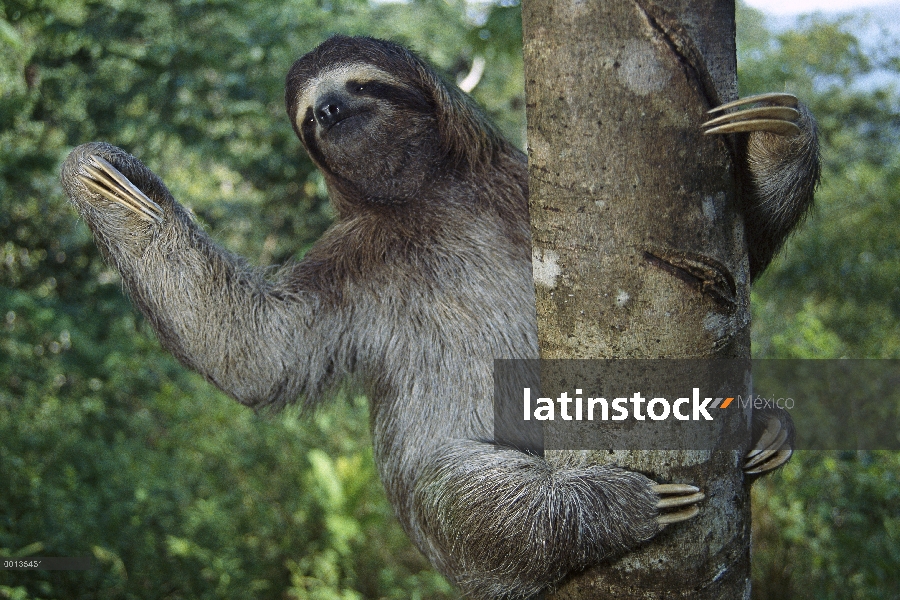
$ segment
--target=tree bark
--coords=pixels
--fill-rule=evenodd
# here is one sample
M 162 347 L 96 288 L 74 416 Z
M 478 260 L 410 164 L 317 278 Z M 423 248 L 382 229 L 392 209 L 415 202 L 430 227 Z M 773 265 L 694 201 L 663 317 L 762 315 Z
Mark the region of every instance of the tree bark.
M 703 136 L 700 129 L 708 109 L 736 98 L 734 3 L 705 0 L 667 1 L 665 10 L 647 0 L 588 2 L 568 0 L 527 0 L 523 7 L 531 216 L 541 358 L 749 358 L 749 273 L 742 216 L 739 210 L 733 148 L 729 140 Z M 733 452 L 637 451 L 616 453 L 616 462 L 659 481 L 697 484 L 707 494 L 698 517 L 670 527 L 644 547 L 567 580 L 551 597 L 555 599 L 596 598 L 749 598 L 750 503 L 737 456 Z M 609 462 L 609 454 L 594 454 L 596 461 Z

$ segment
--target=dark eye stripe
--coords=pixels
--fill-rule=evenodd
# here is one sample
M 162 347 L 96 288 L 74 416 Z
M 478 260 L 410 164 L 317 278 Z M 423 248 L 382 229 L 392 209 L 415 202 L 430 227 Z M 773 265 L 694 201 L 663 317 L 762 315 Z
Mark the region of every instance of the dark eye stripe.
M 431 106 L 425 97 L 417 91 L 407 88 L 376 81 L 364 81 L 352 80 L 347 83 L 346 87 L 349 93 L 356 96 L 364 96 L 384 100 L 398 106 L 420 112 L 431 112 Z
M 302 139 L 312 159 L 324 168 L 327 168 L 327 164 L 318 146 L 315 136 L 316 124 L 313 115 L 313 111 L 312 107 L 308 107 L 304 116 L 301 128 Z
M 350 94 L 355 95 L 368 95 L 367 93 L 372 87 L 374 85 L 373 82 L 364 82 L 356 80 L 350 80 L 346 85 L 347 90 Z

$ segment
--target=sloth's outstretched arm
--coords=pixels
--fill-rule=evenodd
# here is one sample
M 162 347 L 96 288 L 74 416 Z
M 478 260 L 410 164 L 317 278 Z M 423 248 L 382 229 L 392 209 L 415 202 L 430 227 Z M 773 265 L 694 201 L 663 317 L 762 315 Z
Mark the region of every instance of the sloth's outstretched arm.
M 128 293 L 156 331 L 162 344 L 187 366 L 195 370 L 243 404 L 256 407 L 287 402 L 302 394 L 315 395 L 331 376 L 333 365 L 326 364 L 324 351 L 339 336 L 332 330 L 329 344 L 317 334 L 330 326 L 328 313 L 312 316 L 316 299 L 292 292 L 247 266 L 244 261 L 216 246 L 174 199 L 159 178 L 134 157 L 111 145 L 93 142 L 74 149 L 62 166 L 62 181 L 67 194 L 89 226 L 103 254 L 121 274 Z
M 414 489 L 412 534 L 441 571 L 449 574 L 474 598 L 527 598 L 569 573 L 595 564 L 606 557 L 619 555 L 656 535 L 668 524 L 689 519 L 698 513 L 697 503 L 705 497 L 695 486 L 679 484 L 658 484 L 641 474 L 608 465 L 557 464 L 552 457 L 546 459 L 472 440 L 458 440 L 443 444 L 424 463 Z

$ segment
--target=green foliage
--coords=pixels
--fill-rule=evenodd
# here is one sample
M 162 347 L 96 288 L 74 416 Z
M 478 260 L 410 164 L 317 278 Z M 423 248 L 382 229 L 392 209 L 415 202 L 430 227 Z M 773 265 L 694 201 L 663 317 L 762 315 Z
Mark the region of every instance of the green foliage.
M 283 596 L 300 598 L 409 597 L 423 590 L 429 598 L 447 595 L 450 587 L 429 570 L 426 562 L 410 548 L 384 500 L 369 448 L 364 399 L 344 400 L 306 422 L 293 413 L 263 419 L 222 398 L 197 376 L 186 374 L 170 362 L 154 373 L 143 370 L 141 348 L 132 348 L 131 357 L 115 356 L 115 371 L 129 374 L 105 383 L 95 380 L 77 392 L 43 390 L 34 402 L 4 400 L 2 420 L 4 496 L 2 546 L 13 551 L 38 542 L 41 555 L 92 555 L 96 568 L 86 572 L 3 572 L 4 583 L 60 598 L 234 598 Z M 122 394 L 123 385 L 134 389 Z
M 759 510 L 754 511 L 753 533 L 754 547 L 754 597 L 768 599 L 842 599 L 879 600 L 896 598 L 900 583 L 900 508 L 900 454 L 893 452 L 847 453 L 798 452 L 776 479 L 753 490 Z
M 799 29 L 773 36 L 758 29 L 758 16 L 745 9 L 739 23 L 746 21 L 751 47 L 739 50 L 739 77 L 742 95 L 772 91 L 791 90 L 807 102 L 819 123 L 823 165 L 822 180 L 816 196 L 816 206 L 802 229 L 789 241 L 783 253 L 754 289 L 754 356 L 777 358 L 900 358 L 900 246 L 896 240 L 900 224 L 900 154 L 896 151 L 900 141 L 900 98 L 896 86 L 900 72 L 895 54 L 865 56 L 854 31 L 863 25 L 847 18 L 832 22 L 813 17 L 802 21 Z M 873 89 L 859 84 L 860 78 L 877 68 L 891 76 L 892 85 Z
M 823 171 L 813 213 L 753 291 L 753 353 L 755 358 L 900 358 L 900 214 L 898 202 L 900 187 L 900 95 L 896 86 L 900 72 L 896 39 L 880 32 L 887 50 L 864 51 L 857 32 L 868 26 L 859 19 L 826 20 L 816 16 L 803 19 L 797 29 L 773 35 L 764 28 L 760 13 L 744 8 L 738 11 L 739 77 L 742 95 L 783 90 L 795 93 L 809 104 L 820 125 Z M 894 599 L 900 591 L 900 454 L 888 452 L 835 453 L 799 451 L 783 471 L 756 484 L 754 491 L 754 599 Z M 862 77 L 877 69 L 890 76 L 888 85 L 862 84 Z

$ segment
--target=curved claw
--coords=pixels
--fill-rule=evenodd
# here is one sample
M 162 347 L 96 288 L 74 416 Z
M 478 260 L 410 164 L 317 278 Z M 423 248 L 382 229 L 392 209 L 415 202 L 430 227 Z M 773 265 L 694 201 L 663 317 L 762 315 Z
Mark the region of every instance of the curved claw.
M 684 506 L 693 504 L 705 498 L 705 494 L 701 492 L 697 492 L 688 496 L 678 496 L 670 498 L 662 499 L 656 504 L 657 508 L 663 509 Z
M 786 430 L 782 430 L 769 447 L 752 458 L 745 463 L 744 469 L 750 469 L 762 463 L 777 452 L 781 450 L 788 437 L 788 433 Z
M 669 524 L 675 523 L 687 520 L 693 517 L 699 513 L 699 507 L 695 506 L 690 507 L 690 508 L 680 511 L 663 515 L 657 518 L 657 521 L 661 528 L 663 528 Z
M 746 475 L 758 475 L 776 469 L 788 461 L 793 451 L 788 442 L 789 433 L 777 418 L 770 416 L 765 430 L 758 441 L 745 457 L 746 461 L 743 468 Z
M 795 108 L 799 105 L 797 98 L 791 94 L 779 93 L 773 93 L 748 97 L 724 104 L 707 112 L 711 114 L 749 104 L 763 103 L 766 105 L 753 108 L 749 108 L 722 115 L 712 119 L 703 124 L 706 134 L 719 134 L 762 131 L 783 135 L 796 135 L 800 133 L 800 129 L 797 123 L 800 117 L 800 112 Z
M 800 128 L 793 122 L 769 119 L 756 119 L 750 120 L 740 121 L 719 126 L 704 132 L 706 135 L 715 134 L 734 133 L 760 131 L 765 131 L 781 135 L 795 135 L 800 133 Z
M 778 436 L 783 428 L 780 420 L 774 417 L 770 417 L 767 422 L 766 427 L 762 435 L 753 448 L 746 454 L 745 458 L 749 459 L 757 455 L 767 449 Z
M 651 488 L 653 492 L 659 495 L 667 494 L 688 493 L 694 493 L 700 491 L 696 486 L 685 484 L 654 484 Z
M 738 118 L 742 121 L 755 119 L 784 121 L 795 122 L 799 119 L 800 113 L 795 109 L 790 107 L 776 106 L 763 106 L 720 116 L 704 123 L 702 127 L 713 127 L 722 124 L 736 121 Z
M 164 212 L 161 206 L 147 196 L 110 163 L 98 155 L 91 155 L 91 163 L 83 167 L 87 175 L 77 174 L 78 179 L 89 189 L 101 195 L 112 202 L 122 205 L 133 212 L 140 218 L 146 221 L 159 223 L 163 221 Z
M 705 494 L 700 491 L 697 487 L 685 484 L 656 484 L 651 487 L 653 492 L 660 496 L 656 506 L 660 510 L 683 507 L 688 507 L 675 511 L 668 511 L 658 516 L 657 521 L 661 528 L 669 524 L 686 520 L 691 518 L 699 512 L 699 508 L 695 504 L 705 498 Z
M 707 114 L 710 114 L 748 104 L 763 102 L 784 106 L 795 107 L 799 104 L 798 98 L 792 94 L 786 93 L 776 93 L 778 92 L 755 95 L 743 98 L 721 105 L 709 110 Z
M 775 469 L 781 466 L 787 462 L 794 451 L 790 448 L 785 448 L 778 451 L 770 460 L 751 469 L 745 468 L 744 472 L 748 475 L 759 475 Z

